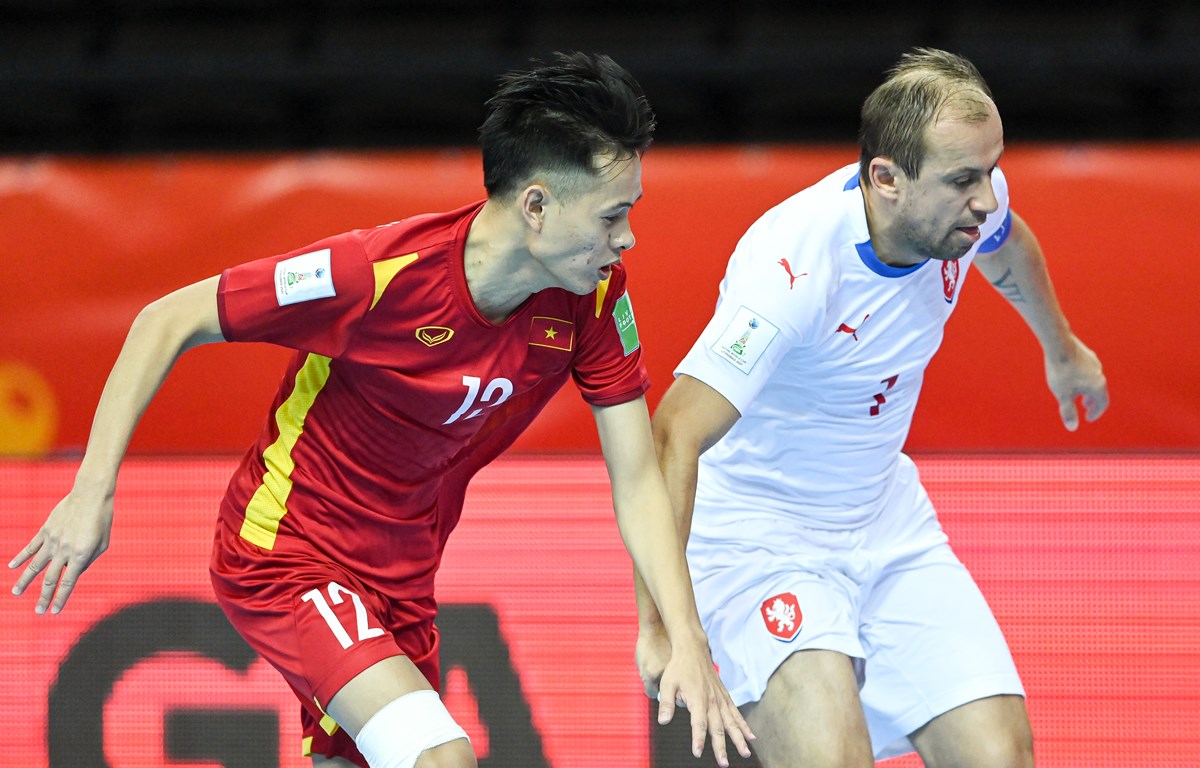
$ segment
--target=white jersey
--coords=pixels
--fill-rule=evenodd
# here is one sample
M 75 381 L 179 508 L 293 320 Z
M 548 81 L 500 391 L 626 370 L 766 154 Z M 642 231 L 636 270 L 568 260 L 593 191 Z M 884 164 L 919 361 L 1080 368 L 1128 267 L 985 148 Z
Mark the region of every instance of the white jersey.
M 701 456 L 693 534 L 700 539 L 721 540 L 756 519 L 792 520 L 811 528 L 838 529 L 857 527 L 875 518 L 892 483 L 913 416 L 926 367 L 943 339 L 943 328 L 955 306 L 963 280 L 976 253 L 1002 246 L 1010 228 L 1007 183 L 998 168 L 992 178 L 999 207 L 981 227 L 981 239 L 958 261 L 928 261 L 912 267 L 891 267 L 878 260 L 871 244 L 856 164 L 847 166 L 769 210 L 743 236 L 729 262 L 714 317 L 675 372 L 698 378 L 723 395 L 742 415 L 725 437 Z

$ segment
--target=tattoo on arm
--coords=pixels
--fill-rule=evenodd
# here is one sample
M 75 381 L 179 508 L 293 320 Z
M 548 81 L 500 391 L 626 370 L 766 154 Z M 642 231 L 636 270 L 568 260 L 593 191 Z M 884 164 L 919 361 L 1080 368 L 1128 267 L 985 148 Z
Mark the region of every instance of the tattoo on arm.
M 1013 303 L 1023 303 L 1025 299 L 1020 287 L 1015 280 L 1011 280 L 1012 274 L 1012 270 L 1008 269 L 1001 278 L 993 282 L 996 289 L 1009 301 Z

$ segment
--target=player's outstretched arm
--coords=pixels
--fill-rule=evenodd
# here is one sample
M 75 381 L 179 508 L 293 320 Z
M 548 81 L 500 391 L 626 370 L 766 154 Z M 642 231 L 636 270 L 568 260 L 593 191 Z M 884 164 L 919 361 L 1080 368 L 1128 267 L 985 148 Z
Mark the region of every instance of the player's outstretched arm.
M 46 521 L 27 546 L 10 561 L 9 569 L 23 567 L 12 591 L 19 596 L 43 570 L 42 590 L 35 609 L 38 614 L 61 611 L 83 571 L 108 548 L 113 512 L 113 501 L 118 469 L 138 421 L 181 352 L 201 344 L 223 340 L 219 324 L 216 299 L 218 277 L 213 277 L 179 290 L 145 307 L 135 320 L 103 390 L 92 425 L 87 447 L 71 491 L 51 512 Z
M 1079 419 L 1075 398 L 1081 399 L 1087 421 L 1095 421 L 1107 410 L 1109 399 L 1106 381 L 1100 361 L 1094 352 L 1074 335 L 1058 302 L 1040 246 L 1028 225 L 1014 212 L 1012 216 L 1013 229 L 1007 241 L 995 252 L 977 255 L 975 263 L 997 291 L 1014 307 L 1035 334 L 1044 352 L 1047 383 L 1059 406 L 1060 417 L 1068 431 L 1078 429 Z
M 665 486 L 656 461 L 647 408 L 643 397 L 620 405 L 593 408 L 602 449 L 612 484 L 614 507 L 622 538 L 659 614 L 670 644 L 670 657 L 661 676 L 659 723 L 671 721 L 678 701 L 687 706 L 691 719 L 693 755 L 700 757 L 706 736 L 710 738 L 718 765 L 728 766 L 726 736 L 743 756 L 750 757 L 747 740 L 754 737 L 716 673 L 696 608 L 683 548 Z
M 706 384 L 688 375 L 681 375 L 674 382 L 660 403 L 652 420 L 652 426 L 657 458 L 668 492 L 681 544 L 685 549 L 690 533 L 700 455 L 720 439 L 741 416 L 723 396 Z M 658 696 L 658 683 L 670 652 L 658 610 L 639 573 L 635 569 L 634 579 L 639 621 L 637 657 L 639 670 L 648 694 L 651 698 Z

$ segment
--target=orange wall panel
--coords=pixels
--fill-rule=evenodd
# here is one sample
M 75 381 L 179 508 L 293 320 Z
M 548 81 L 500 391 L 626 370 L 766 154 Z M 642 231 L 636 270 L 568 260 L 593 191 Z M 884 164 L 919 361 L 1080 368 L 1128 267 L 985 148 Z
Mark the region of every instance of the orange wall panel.
M 482 196 L 481 172 L 473 149 L 401 153 L 288 155 L 253 157 L 158 157 L 117 160 L 29 158 L 0 160 L 0 238 L 10 279 L 0 307 L 0 453 L 74 452 L 82 448 L 103 381 L 139 308 L 164 293 L 238 263 L 288 250 L 345 229 L 372 226 L 419 212 L 448 209 Z M 912 450 L 1193 449 L 1200 447 L 1200 356 L 1188 332 L 1195 322 L 1200 262 L 1190 254 L 1191 210 L 1200 209 L 1200 144 L 1155 146 L 1069 145 L 1011 147 L 1003 160 L 1014 208 L 1031 223 L 1047 253 L 1060 298 L 1077 333 L 1100 354 L 1109 377 L 1114 404 L 1103 420 L 1072 435 L 1063 430 L 1043 380 L 1039 350 L 1017 317 L 977 274 L 970 277 L 941 351 L 931 366 L 909 443 Z M 638 323 L 653 381 L 651 405 L 665 392 L 673 369 L 711 313 L 724 263 L 741 234 L 761 212 L 856 156 L 852 146 L 653 148 L 645 160 L 645 197 L 632 214 L 638 245 L 626 258 Z M 167 382 L 133 439 L 134 452 L 241 451 L 262 423 L 286 352 L 257 345 L 224 345 L 190 351 Z M 518 444 L 520 450 L 593 451 L 597 446 L 588 410 L 569 386 Z

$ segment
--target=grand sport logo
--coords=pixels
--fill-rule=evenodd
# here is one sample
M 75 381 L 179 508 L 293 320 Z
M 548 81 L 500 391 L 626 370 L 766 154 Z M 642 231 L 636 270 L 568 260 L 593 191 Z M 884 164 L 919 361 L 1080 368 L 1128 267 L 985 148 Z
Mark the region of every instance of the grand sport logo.
M 417 329 L 415 333 L 417 339 L 430 348 L 449 341 L 454 336 L 454 330 L 447 327 L 437 326 L 424 326 Z

